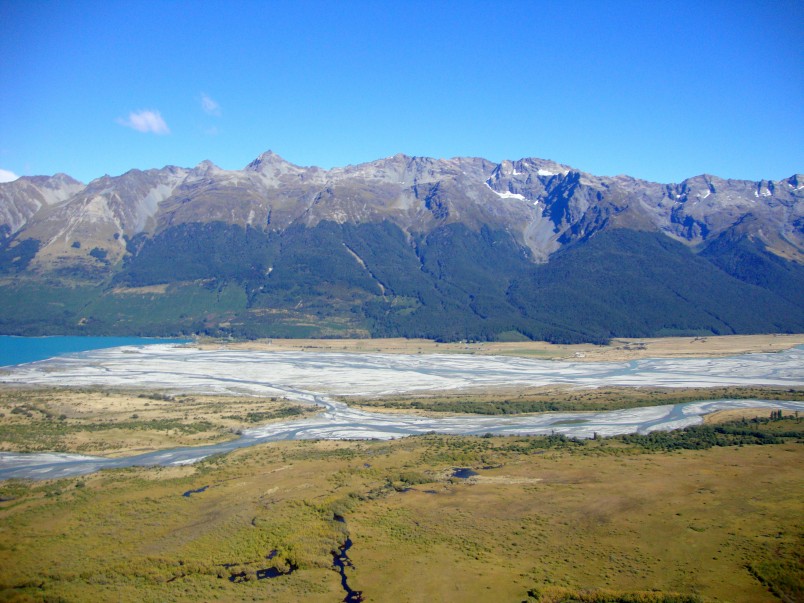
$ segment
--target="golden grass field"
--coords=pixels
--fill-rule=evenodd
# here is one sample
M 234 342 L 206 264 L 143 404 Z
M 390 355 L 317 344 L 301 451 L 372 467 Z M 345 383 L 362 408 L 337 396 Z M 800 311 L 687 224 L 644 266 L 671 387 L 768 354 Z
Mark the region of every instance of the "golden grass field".
M 384 339 L 270 339 L 236 342 L 201 339 L 196 345 L 204 349 L 218 349 L 222 347 L 229 349 L 256 350 L 374 353 L 429 354 L 437 353 L 502 355 L 583 361 L 621 361 L 645 358 L 702 357 L 727 356 L 748 353 L 782 351 L 804 343 L 804 334 L 787 335 L 781 334 L 741 335 L 628 339 L 613 339 L 609 345 L 579 344 L 567 345 L 544 342 L 521 342 L 441 343 L 430 340 L 394 338 Z
M 686 387 L 667 388 L 653 387 L 621 387 L 581 388 L 570 385 L 555 385 L 540 387 L 500 387 L 492 389 L 474 388 L 470 390 L 451 390 L 447 392 L 421 392 L 380 396 L 336 396 L 339 400 L 368 411 L 414 413 L 431 415 L 465 413 L 488 414 L 511 414 L 554 411 L 598 411 L 681 403 L 692 401 L 733 398 L 746 399 L 804 400 L 804 387 L 797 386 L 789 387 L 766 386 Z
M 60 451 L 103 456 L 126 456 L 166 448 L 207 444 L 235 438 L 238 430 L 292 417 L 298 418 L 318 412 L 315 408 L 290 403 L 280 398 L 265 399 L 252 397 L 188 395 L 163 395 L 156 392 L 65 388 L 24 388 L 0 386 L 0 451 Z
M 778 600 L 755 575 L 788 589 L 788 596 L 801 596 L 801 502 L 804 498 L 804 447 L 798 443 L 653 453 L 613 440 L 547 444 L 545 438 L 492 438 L 425 436 L 386 442 L 278 442 L 245 449 L 189 467 L 116 470 L 50 482 L 3 482 L 0 489 L 0 601 L 340 601 L 345 597 L 330 554 L 350 533 L 353 543 L 348 581 L 368 601 L 560 601 L 584 594 L 604 600 L 602 593 L 631 593 L 631 600 L 659 601 L 670 592 L 705 601 L 761 602 Z M 300 568 L 291 574 L 257 581 L 253 573 L 271 566 L 286 570 L 292 563 Z M 453 467 L 473 467 L 481 475 L 465 480 L 450 477 Z M 250 580 L 233 584 L 227 577 L 243 572 Z M 185 498 L 181 493 L 205 486 L 210 488 Z M 344 515 L 346 524 L 333 521 L 334 514 Z

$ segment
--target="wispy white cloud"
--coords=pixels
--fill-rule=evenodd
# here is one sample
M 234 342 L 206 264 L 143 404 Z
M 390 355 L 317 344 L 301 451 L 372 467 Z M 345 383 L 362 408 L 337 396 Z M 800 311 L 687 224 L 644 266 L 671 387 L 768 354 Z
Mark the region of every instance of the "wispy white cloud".
M 17 179 L 19 177 L 11 171 L 0 168 L 0 183 L 11 182 Z
M 209 115 L 216 116 L 220 116 L 222 112 L 219 103 L 213 99 L 205 93 L 201 93 L 200 100 L 201 106 L 203 111 Z
M 169 134 L 170 130 L 161 115 L 159 111 L 147 110 L 142 110 L 131 112 L 127 118 L 119 118 L 115 121 L 122 125 L 144 133 Z

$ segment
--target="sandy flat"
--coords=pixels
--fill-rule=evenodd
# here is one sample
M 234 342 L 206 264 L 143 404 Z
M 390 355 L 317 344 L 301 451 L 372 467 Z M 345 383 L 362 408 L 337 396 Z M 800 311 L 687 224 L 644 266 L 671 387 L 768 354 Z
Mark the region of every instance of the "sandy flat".
M 804 380 L 803 350 L 794 349 L 782 353 L 750 354 L 725 358 L 653 358 L 627 362 L 552 361 L 543 359 L 501 356 L 448 354 L 396 354 L 286 351 L 202 350 L 179 346 L 156 345 L 102 350 L 16 367 L 1 377 L 8 384 L 54 386 L 124 388 L 141 387 L 169 392 L 174 395 L 185 393 L 279 397 L 302 402 L 314 402 L 316 395 L 369 396 L 505 388 L 535 388 L 547 386 L 598 387 L 667 387 L 672 388 L 738 386 L 800 386 Z

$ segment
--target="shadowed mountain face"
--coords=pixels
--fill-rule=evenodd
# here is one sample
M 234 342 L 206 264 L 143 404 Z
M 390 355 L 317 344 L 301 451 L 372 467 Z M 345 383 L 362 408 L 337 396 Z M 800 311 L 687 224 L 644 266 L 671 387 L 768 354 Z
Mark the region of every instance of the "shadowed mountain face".
M 100 333 L 173 334 L 197 332 L 243 336 L 423 336 L 447 339 L 537 338 L 558 341 L 603 341 L 613 336 L 804 331 L 804 175 L 777 182 L 747 182 L 699 176 L 677 184 L 657 184 L 626 177 L 597 177 L 551 161 L 527 159 L 496 164 L 480 158 L 432 159 L 399 155 L 365 164 L 329 170 L 296 166 L 268 151 L 240 171 L 226 171 L 206 161 L 191 169 L 172 167 L 107 176 L 84 185 L 66 176 L 24 178 L 0 185 L 0 331 L 8 333 Z

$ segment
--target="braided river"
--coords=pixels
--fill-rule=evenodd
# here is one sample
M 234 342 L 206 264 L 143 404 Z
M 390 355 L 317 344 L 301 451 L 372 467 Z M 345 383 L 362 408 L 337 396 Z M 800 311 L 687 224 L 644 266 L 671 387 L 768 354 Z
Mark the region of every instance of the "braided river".
M 301 439 L 389 439 L 431 432 L 460 435 L 513 435 L 558 434 L 581 438 L 676 429 L 700 423 L 704 415 L 721 410 L 744 408 L 771 408 L 804 412 L 804 402 L 729 399 L 599 412 L 559 412 L 512 416 L 461 416 L 431 417 L 361 411 L 332 397 L 487 390 L 497 387 L 528 387 L 564 384 L 581 388 L 611 386 L 682 387 L 751 386 L 798 386 L 804 384 L 804 346 L 777 353 L 698 359 L 646 359 L 627 362 L 574 362 L 495 356 L 268 351 L 202 350 L 187 346 L 159 344 L 121 347 L 83 352 L 8 368 L 0 376 L 0 382 L 7 385 L 151 389 L 176 394 L 229 394 L 284 398 L 321 407 L 323 411 L 309 418 L 277 422 L 243 431 L 239 439 L 207 446 L 174 448 L 121 458 L 94 457 L 59 453 L 0 453 L 0 479 L 17 478 L 48 479 L 85 474 L 107 468 L 190 464 L 211 455 L 270 441 Z

